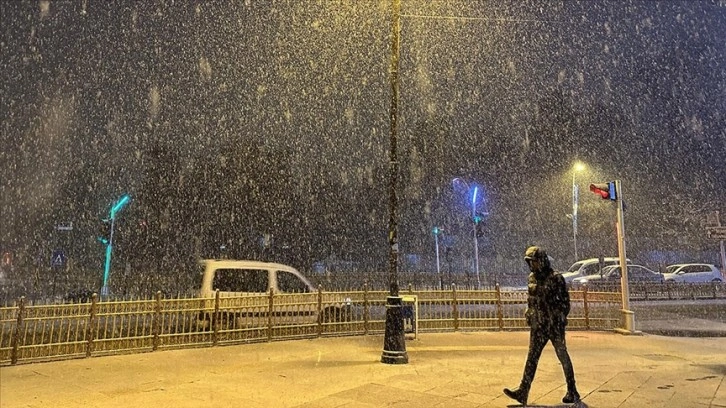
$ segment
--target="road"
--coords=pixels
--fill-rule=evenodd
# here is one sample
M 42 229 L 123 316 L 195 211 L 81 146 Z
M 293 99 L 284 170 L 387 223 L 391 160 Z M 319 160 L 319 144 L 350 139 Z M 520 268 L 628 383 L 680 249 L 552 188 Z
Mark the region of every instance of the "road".
M 637 330 L 652 334 L 683 337 L 726 337 L 726 299 L 702 299 L 698 300 L 643 301 L 631 302 L 630 306 L 635 313 L 635 326 Z

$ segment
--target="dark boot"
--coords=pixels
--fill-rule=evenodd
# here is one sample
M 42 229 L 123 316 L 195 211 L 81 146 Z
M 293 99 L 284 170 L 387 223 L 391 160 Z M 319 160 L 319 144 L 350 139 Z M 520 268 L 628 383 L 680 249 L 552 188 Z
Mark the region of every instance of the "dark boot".
M 577 390 L 573 389 L 572 390 L 568 390 L 567 394 L 563 397 L 562 402 L 565 403 L 575 403 L 580 401 L 580 396 Z
M 503 391 L 505 395 L 517 401 L 524 406 L 527 404 L 528 394 L 528 390 L 521 387 L 513 390 L 506 388 Z

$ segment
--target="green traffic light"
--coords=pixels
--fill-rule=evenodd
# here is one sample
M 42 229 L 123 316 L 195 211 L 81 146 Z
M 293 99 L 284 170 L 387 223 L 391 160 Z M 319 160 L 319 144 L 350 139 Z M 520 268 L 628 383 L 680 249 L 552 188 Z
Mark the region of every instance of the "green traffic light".
M 119 199 L 110 210 L 110 218 L 114 218 L 116 213 L 120 210 L 129 202 L 131 198 L 128 194 L 126 194 Z

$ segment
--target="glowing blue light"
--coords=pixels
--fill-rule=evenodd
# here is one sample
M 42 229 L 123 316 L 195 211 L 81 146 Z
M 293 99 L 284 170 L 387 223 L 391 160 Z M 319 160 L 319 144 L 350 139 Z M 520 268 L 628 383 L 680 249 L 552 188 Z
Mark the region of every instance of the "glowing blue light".
M 126 194 L 119 199 L 110 210 L 110 217 L 114 219 L 116 212 L 120 211 L 130 200 L 130 195 Z

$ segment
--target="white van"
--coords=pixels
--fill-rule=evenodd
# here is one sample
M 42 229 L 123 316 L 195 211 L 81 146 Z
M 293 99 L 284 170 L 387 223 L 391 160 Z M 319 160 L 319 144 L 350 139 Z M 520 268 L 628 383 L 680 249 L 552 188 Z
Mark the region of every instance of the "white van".
M 281 264 L 247 260 L 204 260 L 200 262 L 203 268 L 199 297 L 204 299 L 197 323 L 199 329 L 211 329 L 215 307 L 219 309 L 221 323 L 226 327 L 246 327 L 266 325 L 272 320 L 273 324 L 293 324 L 342 321 L 350 309 L 350 300 L 337 301 L 328 297 L 319 306 L 316 294 L 317 290 L 304 275 L 291 266 Z M 219 306 L 215 306 L 217 290 L 219 294 Z
M 572 283 L 573 280 L 577 278 L 600 273 L 600 269 L 612 265 L 619 265 L 619 257 L 604 257 L 601 264 L 599 258 L 591 258 L 575 262 L 566 272 L 562 273 L 566 283 Z M 625 262 L 630 263 L 629 259 Z

